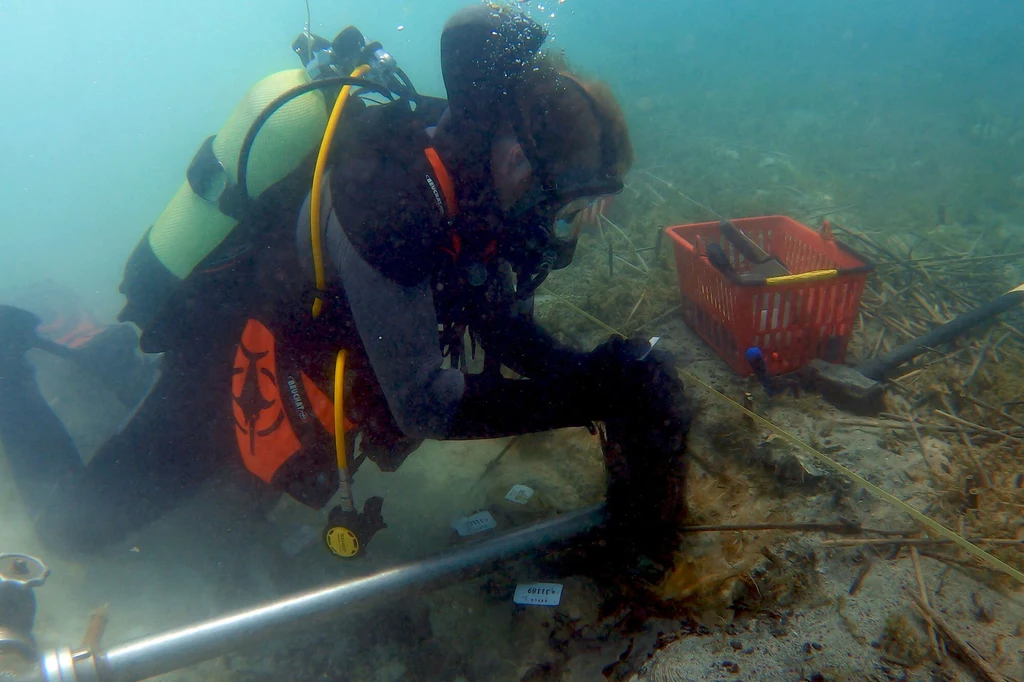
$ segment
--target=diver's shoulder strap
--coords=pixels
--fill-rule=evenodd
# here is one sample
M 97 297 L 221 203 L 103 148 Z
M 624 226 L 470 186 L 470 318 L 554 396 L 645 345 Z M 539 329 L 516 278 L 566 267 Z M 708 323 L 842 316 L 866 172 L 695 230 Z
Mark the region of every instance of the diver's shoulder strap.
M 458 213 L 458 204 L 453 182 L 450 174 L 434 147 L 427 147 L 424 151 L 434 173 L 437 186 L 430 182 L 430 177 L 427 181 L 431 186 L 440 207 L 445 210 L 446 216 L 450 219 L 455 217 Z

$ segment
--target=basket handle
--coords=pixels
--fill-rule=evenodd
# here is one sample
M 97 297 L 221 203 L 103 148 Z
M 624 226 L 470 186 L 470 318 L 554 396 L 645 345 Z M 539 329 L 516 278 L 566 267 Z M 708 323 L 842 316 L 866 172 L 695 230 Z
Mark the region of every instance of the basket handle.
M 765 279 L 765 284 L 771 286 L 788 284 L 800 282 L 806 282 L 830 279 L 838 277 L 838 269 L 828 269 L 826 270 L 818 270 L 797 274 L 786 275 L 771 277 Z

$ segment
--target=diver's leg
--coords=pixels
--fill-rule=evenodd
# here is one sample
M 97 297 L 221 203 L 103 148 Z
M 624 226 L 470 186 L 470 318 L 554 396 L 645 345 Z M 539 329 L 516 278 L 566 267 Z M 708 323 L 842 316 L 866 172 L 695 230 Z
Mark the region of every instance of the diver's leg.
M 22 357 L 5 364 L 0 370 L 0 438 L 14 482 L 30 514 L 34 517 L 43 509 L 60 483 L 80 477 L 85 469 L 72 439 L 39 390 L 33 370 Z
M 230 363 L 168 352 L 164 358 L 160 378 L 121 430 L 102 446 L 80 476 L 63 480 L 36 518 L 36 528 L 40 538 L 58 548 L 86 551 L 121 540 L 128 533 L 153 521 L 192 492 L 224 463 L 234 448 L 232 428 L 230 422 Z

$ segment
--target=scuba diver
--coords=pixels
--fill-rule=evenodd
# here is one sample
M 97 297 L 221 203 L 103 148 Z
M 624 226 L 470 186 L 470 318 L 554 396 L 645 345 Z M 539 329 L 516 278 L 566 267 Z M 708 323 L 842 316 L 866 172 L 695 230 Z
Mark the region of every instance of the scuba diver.
M 356 555 L 384 525 L 380 498 L 370 498 L 360 513 L 351 498 L 351 475 L 365 458 L 392 472 L 425 439 L 483 439 L 583 426 L 600 433 L 609 471 L 610 530 L 626 551 L 669 565 L 684 507 L 684 446 L 692 412 L 670 357 L 643 341 L 612 338 L 589 353 L 562 346 L 532 319 L 533 294 L 551 271 L 568 266 L 574 256 L 581 210 L 621 190 L 634 156 L 622 110 L 607 86 L 574 75 L 561 60 L 541 50 L 547 31 L 530 19 L 508 8 L 485 4 L 460 10 L 444 26 L 440 48 L 447 100 L 418 95 L 390 55 L 350 27 L 332 41 L 305 33 L 293 46 L 306 68 L 275 74 L 255 85 L 221 131 L 203 143 L 172 202 L 129 257 L 121 290 L 127 301 L 119 320 L 139 326 L 142 351 L 162 354 L 159 376 L 123 428 L 85 466 L 36 385 L 24 352 L 40 344 L 32 315 L 11 307 L 0 311 L 0 433 L 14 477 L 41 538 L 57 547 L 85 550 L 113 542 L 164 513 L 216 471 L 233 466 L 317 509 L 341 491 L 341 502 L 332 512 L 326 542 L 338 555 Z M 483 372 L 466 372 L 466 355 L 484 352 Z

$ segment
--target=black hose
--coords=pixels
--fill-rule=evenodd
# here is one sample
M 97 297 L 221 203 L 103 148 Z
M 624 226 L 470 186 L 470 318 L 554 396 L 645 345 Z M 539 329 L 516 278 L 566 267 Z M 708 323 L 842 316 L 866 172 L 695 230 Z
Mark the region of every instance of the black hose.
M 402 84 L 404 89 L 401 93 L 403 97 L 410 99 L 415 99 L 418 94 L 414 86 L 406 73 L 399 67 L 395 67 L 395 80 Z
M 73 349 L 60 344 L 46 338 L 38 336 L 32 340 L 33 347 L 58 357 L 69 359 L 75 359 L 76 356 Z
M 264 124 L 273 114 L 285 104 L 299 96 L 315 90 L 333 87 L 352 86 L 374 91 L 391 99 L 392 91 L 376 82 L 368 79 L 344 77 L 336 77 L 313 81 L 295 87 L 281 94 L 262 110 L 250 126 L 239 150 L 237 186 L 239 199 L 245 203 L 250 199 L 247 183 L 247 166 L 252 146 L 257 135 Z

